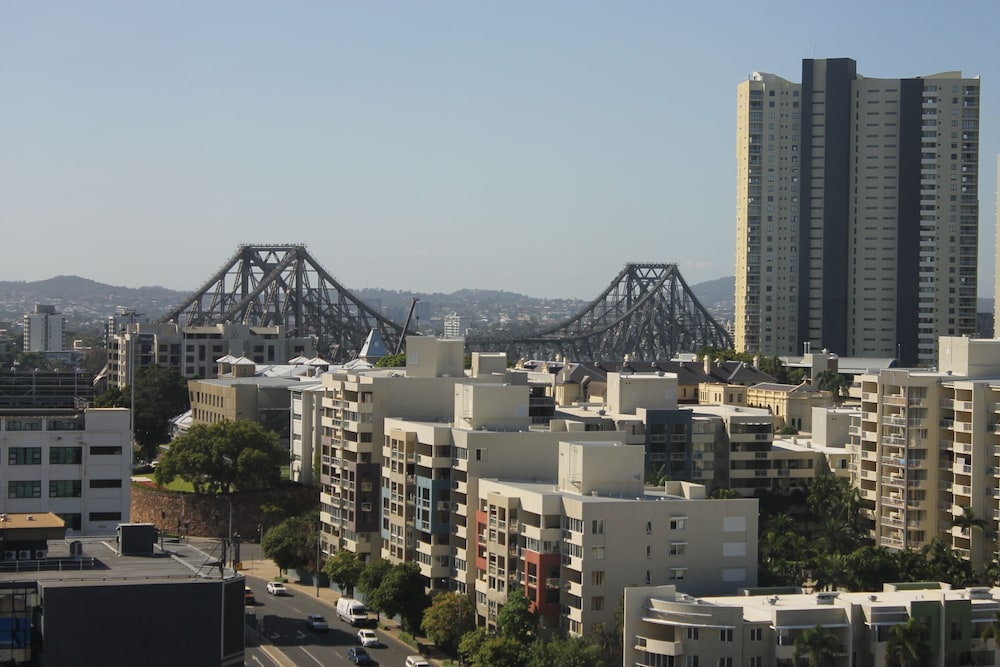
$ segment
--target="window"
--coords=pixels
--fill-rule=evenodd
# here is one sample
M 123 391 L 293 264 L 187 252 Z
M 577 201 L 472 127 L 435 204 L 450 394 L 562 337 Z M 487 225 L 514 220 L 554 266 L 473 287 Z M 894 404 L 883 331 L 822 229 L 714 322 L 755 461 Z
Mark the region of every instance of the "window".
M 686 543 L 679 542 L 677 543 L 671 543 L 669 551 L 670 555 L 684 555 L 686 547 Z
M 592 585 L 596 585 L 598 586 L 603 585 L 605 576 L 605 571 L 593 571 L 591 574 L 591 579 Z
M 41 498 L 41 481 L 10 481 L 8 484 L 8 498 Z
M 646 533 L 647 535 L 652 534 L 653 530 L 653 525 L 652 521 L 646 521 Z
M 686 517 L 674 517 L 670 519 L 669 526 L 671 530 L 684 530 L 686 523 Z
M 81 497 L 81 489 L 82 485 L 80 480 L 49 480 L 49 498 L 74 498 Z
M 89 488 L 93 489 L 112 488 L 121 488 L 122 484 L 121 479 L 92 479 L 89 483 Z
M 720 642 L 733 642 L 733 628 L 721 628 L 720 631 Z
M 698 655 L 689 655 L 685 657 L 685 667 L 698 667 L 699 663 L 698 662 Z
M 90 455 L 95 456 L 102 455 L 106 456 L 115 455 L 120 456 L 122 453 L 122 446 L 91 446 L 89 450 Z
M 699 637 L 699 628 L 695 627 L 686 627 L 686 639 L 691 640 L 697 640 Z
M 748 667 L 763 667 L 762 662 L 762 656 L 754 656 L 749 658 Z
M 93 522 L 108 521 L 121 521 L 121 512 L 91 512 L 88 516 L 88 520 Z
M 57 515 L 63 519 L 68 530 L 80 531 L 82 527 L 82 516 L 78 513 L 61 513 Z
M 733 667 L 733 661 L 732 657 L 723 657 L 718 660 L 718 667 Z
M 10 447 L 8 454 L 8 465 L 41 465 L 41 447 Z
M 598 520 L 594 519 L 596 520 L 592 520 L 592 527 L 591 534 L 604 534 L 604 520 Z
M 487 461 L 487 449 L 477 448 L 475 451 L 475 461 Z
M 763 633 L 762 628 L 759 627 L 755 628 L 751 628 L 749 633 L 751 641 L 761 641 L 763 637 Z
M 646 558 L 648 559 L 652 558 L 652 554 L 651 545 L 646 545 L 645 550 Z
M 670 581 L 680 581 L 684 580 L 684 576 L 687 568 L 671 568 L 669 577 Z
M 604 596 L 595 596 L 591 598 L 591 611 L 602 611 L 604 607 Z
M 593 546 L 592 549 L 592 557 L 596 560 L 603 560 L 605 557 L 605 546 Z
M 80 464 L 82 461 L 82 447 L 51 447 L 49 450 L 49 464 L 53 465 L 68 464 Z

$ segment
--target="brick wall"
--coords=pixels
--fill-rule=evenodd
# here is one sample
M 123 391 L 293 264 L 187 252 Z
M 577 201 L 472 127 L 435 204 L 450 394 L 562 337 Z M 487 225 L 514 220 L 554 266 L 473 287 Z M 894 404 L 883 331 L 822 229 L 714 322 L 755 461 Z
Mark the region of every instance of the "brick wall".
M 131 485 L 131 521 L 135 523 L 152 523 L 170 533 L 176 532 L 180 521 L 181 531 L 188 535 L 204 537 L 220 537 L 226 534 L 229 523 L 229 504 L 222 495 L 217 496 L 166 491 L 139 485 Z M 292 516 L 317 508 L 319 501 L 319 490 L 315 487 L 290 486 L 266 491 L 238 493 L 231 494 L 233 531 L 248 540 L 259 540 L 259 527 L 263 522 L 265 530 L 288 516 Z M 267 515 L 262 511 L 261 506 L 277 506 L 285 509 L 281 515 Z

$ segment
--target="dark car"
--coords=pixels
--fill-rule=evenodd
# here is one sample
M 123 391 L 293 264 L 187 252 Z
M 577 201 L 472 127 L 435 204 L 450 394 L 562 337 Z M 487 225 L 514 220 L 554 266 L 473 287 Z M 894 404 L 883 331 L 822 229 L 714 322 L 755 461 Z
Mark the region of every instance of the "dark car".
M 354 663 L 358 665 L 371 665 L 373 662 L 370 656 L 364 648 L 358 647 L 352 647 L 347 650 L 347 657 Z

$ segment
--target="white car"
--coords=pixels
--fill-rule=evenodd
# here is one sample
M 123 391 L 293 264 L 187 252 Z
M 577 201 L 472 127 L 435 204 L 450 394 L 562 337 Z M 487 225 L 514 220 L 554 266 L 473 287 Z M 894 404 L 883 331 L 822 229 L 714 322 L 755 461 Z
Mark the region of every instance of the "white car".
M 309 614 L 307 617 L 307 624 L 313 631 L 327 631 L 329 626 L 326 620 L 322 615 L 316 614 Z
M 272 581 L 267 583 L 266 588 L 268 594 L 278 596 L 287 594 L 287 590 L 283 583 L 277 582 Z
M 375 632 L 369 629 L 363 629 L 358 631 L 357 636 L 358 642 L 364 647 L 376 647 L 380 645 L 380 642 Z

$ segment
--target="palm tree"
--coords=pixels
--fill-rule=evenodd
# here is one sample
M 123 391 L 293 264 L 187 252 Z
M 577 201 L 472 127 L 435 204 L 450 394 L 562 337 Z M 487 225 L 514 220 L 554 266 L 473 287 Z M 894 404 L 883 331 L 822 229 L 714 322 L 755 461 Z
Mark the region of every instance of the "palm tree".
M 844 376 L 834 371 L 828 369 L 821 372 L 815 378 L 815 387 L 820 390 L 829 391 L 832 395 L 835 402 L 839 403 L 849 396 L 849 391 L 851 384 Z
M 915 617 L 910 617 L 905 624 L 899 624 L 892 627 L 889 640 L 887 644 L 885 662 L 887 667 L 920 667 L 930 655 L 930 647 L 926 640 L 927 626 L 921 621 Z
M 964 506 L 961 515 L 954 516 L 952 520 L 952 525 L 960 528 L 965 532 L 969 532 L 973 529 L 983 530 L 988 525 L 987 521 L 976 516 L 973 510 L 970 506 Z
M 820 625 L 817 625 L 813 628 L 804 630 L 794 641 L 794 659 L 797 664 L 804 656 L 809 667 L 832 667 L 836 662 L 835 655 L 840 643 L 837 636 Z

